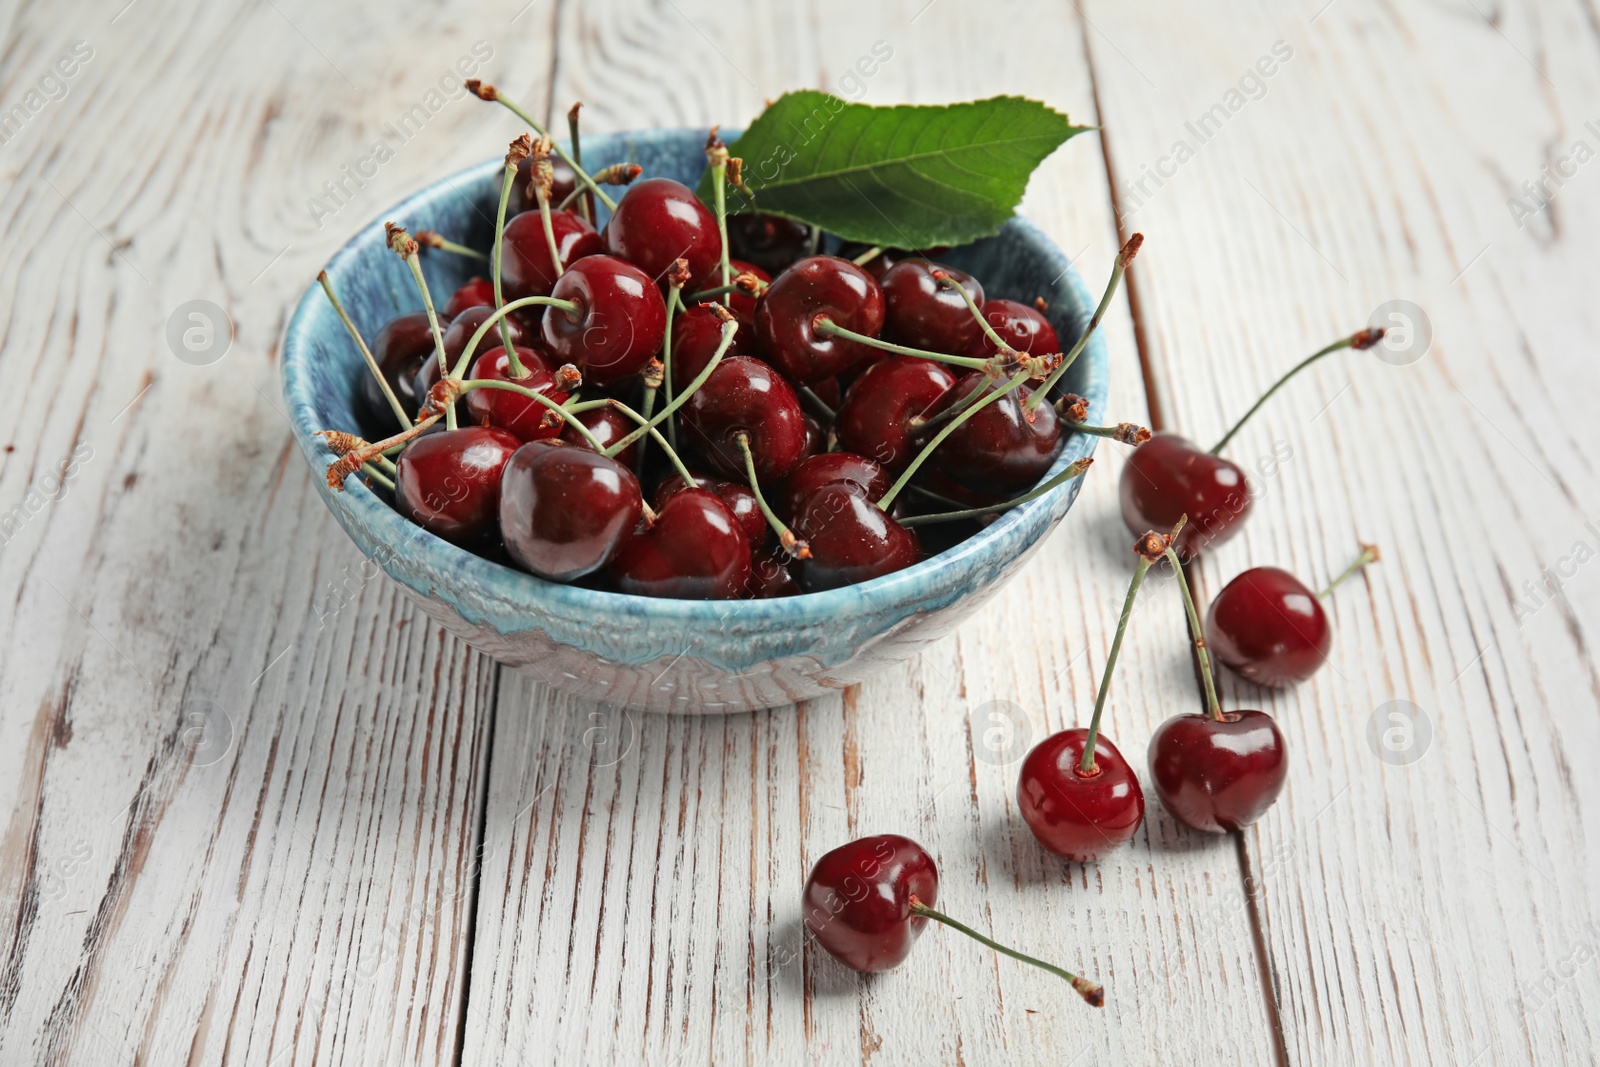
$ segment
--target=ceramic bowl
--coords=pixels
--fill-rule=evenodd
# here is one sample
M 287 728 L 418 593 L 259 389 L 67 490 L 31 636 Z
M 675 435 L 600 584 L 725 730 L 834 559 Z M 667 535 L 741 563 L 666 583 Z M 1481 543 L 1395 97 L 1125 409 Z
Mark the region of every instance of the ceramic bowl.
M 356 431 L 359 388 L 367 369 L 316 283 L 300 299 L 281 341 L 283 388 L 299 446 L 327 505 L 357 546 L 431 616 L 473 646 L 556 687 L 597 701 L 654 712 L 721 713 L 775 706 L 824 695 L 860 681 L 884 665 L 906 659 L 947 634 L 1019 571 L 1069 509 L 1079 491 L 1080 479 L 1008 512 L 971 538 L 908 569 L 851 587 L 773 600 L 710 602 L 647 598 L 552 583 L 459 549 L 403 519 L 384 499 L 352 478 L 341 493 L 325 486 L 325 467 L 336 458 L 313 433 L 324 427 Z M 326 271 L 363 335 L 370 340 L 388 319 L 421 306 L 409 272 L 383 242 L 382 221 L 393 220 L 413 231 L 431 228 L 477 248 L 490 247 L 502 165 L 497 159 L 443 179 L 396 205 L 364 228 L 331 259 Z M 1065 255 L 1036 226 L 1016 217 L 996 236 L 950 252 L 944 259 L 980 279 L 989 297 L 1044 298 L 1063 345 L 1070 345 L 1086 325 L 1095 305 Z M 668 176 L 693 185 L 704 167 L 705 130 L 658 130 L 588 138 L 583 149 L 591 167 L 633 160 L 650 176 Z M 1108 355 L 1097 336 L 1066 376 L 1062 387 L 1089 399 L 1091 423 L 1105 420 Z M 430 289 L 438 302 L 483 265 L 448 253 L 423 253 Z M 1051 473 L 1094 452 L 1095 437 L 1072 435 Z

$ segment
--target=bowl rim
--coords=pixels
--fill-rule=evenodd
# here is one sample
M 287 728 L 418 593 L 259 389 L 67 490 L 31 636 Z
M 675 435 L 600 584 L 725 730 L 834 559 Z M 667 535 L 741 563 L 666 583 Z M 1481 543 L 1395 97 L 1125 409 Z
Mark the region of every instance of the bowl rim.
M 864 603 L 881 607 L 916 600 L 1008 542 L 1020 526 L 1038 523 L 1043 526 L 1017 554 L 1026 553 L 1053 528 L 1057 508 L 1064 515 L 1081 481 L 1074 478 L 1033 500 L 1002 513 L 997 520 L 960 543 L 904 569 L 855 585 L 773 599 L 697 600 L 649 597 L 550 581 L 462 549 L 408 521 L 359 479 L 347 479 L 343 492 L 327 487 L 323 472 L 337 457 L 315 433 L 314 376 L 305 369 L 314 353 L 314 339 L 325 330 L 345 331 L 315 280 L 302 293 L 280 336 L 282 386 L 293 432 L 323 498 L 335 515 L 347 508 L 354 520 L 377 534 L 381 549 L 409 558 L 417 569 L 434 575 L 451 574 L 460 584 L 493 590 L 494 599 L 529 605 L 536 614 L 545 610 L 600 619 L 619 612 L 677 623 L 727 625 L 780 621 L 798 625 L 858 614 Z M 466 196 L 462 189 L 501 171 L 503 160 L 491 158 L 435 180 L 374 216 L 337 249 L 324 268 L 334 285 L 355 271 L 367 255 L 383 246 L 382 220 L 423 216 L 440 198 Z M 1004 224 L 1042 248 L 1083 310 L 1096 305 L 1066 254 L 1040 228 L 1019 214 Z M 1108 357 L 1103 335 L 1097 331 L 1079 357 L 1087 372 L 1091 422 L 1102 419 L 1108 391 Z M 705 140 L 705 128 L 679 127 L 597 134 L 585 141 L 590 153 L 602 152 L 610 144 L 677 137 Z M 1090 434 L 1073 434 L 1041 482 L 1061 472 L 1070 462 L 1092 456 L 1099 439 Z M 466 609 L 452 589 L 431 582 L 425 590 L 398 573 L 387 558 L 377 560 L 389 575 L 427 597 L 441 597 L 466 618 L 481 614 Z

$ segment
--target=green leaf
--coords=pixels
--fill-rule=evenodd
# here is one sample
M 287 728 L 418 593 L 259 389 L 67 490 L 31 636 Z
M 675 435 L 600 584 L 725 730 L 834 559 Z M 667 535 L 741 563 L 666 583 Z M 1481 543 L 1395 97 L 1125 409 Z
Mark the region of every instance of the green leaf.
M 994 234 L 1014 212 L 1034 168 L 1063 142 L 1090 127 L 1073 126 L 1068 117 L 1036 101 L 1009 96 L 944 106 L 873 106 L 846 102 L 824 92 L 804 90 L 785 94 L 763 112 L 729 149 L 744 161 L 744 182 L 755 194 L 753 202 L 730 187 L 727 200 L 729 212 L 756 210 L 800 220 L 846 239 L 890 247 L 915 248 L 961 244 Z M 710 205 L 715 195 L 708 169 L 697 192 Z

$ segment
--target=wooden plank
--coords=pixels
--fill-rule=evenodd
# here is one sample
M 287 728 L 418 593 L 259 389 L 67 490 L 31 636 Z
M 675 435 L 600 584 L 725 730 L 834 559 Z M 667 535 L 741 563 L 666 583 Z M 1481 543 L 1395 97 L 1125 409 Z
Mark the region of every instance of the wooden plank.
M 87 3 L 17 10 L 8 15 L 0 99 L 18 101 L 80 35 L 93 54 L 6 146 L 0 346 L 0 508 L 7 516 L 0 570 L 0 796 L 10 814 L 0 838 L 0 1058 L 8 1062 L 452 1062 L 457 1054 L 496 668 L 424 619 L 359 556 L 322 507 L 281 412 L 274 350 L 288 309 L 346 233 L 442 169 L 439 161 L 490 152 L 494 115 L 461 92 L 403 142 L 386 126 L 416 106 L 481 35 L 537 80 L 548 76 L 550 5 L 536 5 L 519 20 L 486 3 L 445 16 L 427 5 L 246 5 L 147 0 L 121 11 Z M 165 340 L 169 312 L 191 298 L 219 303 L 238 326 L 231 350 L 209 366 L 180 362 Z M 342 171 L 382 137 L 395 153 L 360 184 Z
M 838 698 L 723 719 L 634 716 L 562 696 L 508 672 L 501 688 L 484 835 L 486 853 L 465 1051 L 468 1064 L 514 1060 L 651 1062 L 955 1061 L 1005 1057 L 1025 1062 L 1141 1060 L 1162 1046 L 1225 1062 L 1271 1059 L 1271 1029 L 1234 847 L 1186 836 L 1158 817 L 1130 848 L 1096 867 L 1067 866 L 1043 855 L 1014 813 L 1015 770 L 1026 746 L 990 757 L 984 746 L 989 702 L 1012 704 L 1037 738 L 1086 717 L 1131 569 L 1130 538 L 1116 517 L 1115 482 L 1121 459 L 1107 446 L 1070 518 L 1022 577 L 937 649 Z M 588 1 L 563 7 L 555 102 L 579 98 L 597 129 L 745 122 L 783 88 L 820 83 L 854 96 L 841 76 L 880 39 L 894 52 L 864 84 L 868 101 L 940 101 L 1022 91 L 1092 120 L 1095 102 L 1072 13 L 1053 5 L 1017 4 L 1004 62 L 972 46 L 996 29 L 991 14 L 954 4 L 749 9 L 683 1 L 654 9 Z M 798 893 L 812 861 L 853 836 L 902 831 L 928 846 L 942 867 L 942 902 L 1002 939 L 1074 962 L 1108 984 L 1109 1007 L 1092 1014 L 1052 980 L 940 930 L 898 972 L 864 981 L 842 969 L 802 936 Z M 1119 669 L 1111 732 L 1135 761 L 1153 725 L 1194 698 L 1174 591 L 1156 582 Z M 1024 209 L 1056 237 L 1096 289 L 1117 248 L 1099 145 L 1086 136 L 1048 161 Z M 1114 358 L 1113 403 L 1119 417 L 1144 418 L 1139 365 L 1122 301 L 1106 324 Z
M 1241 535 L 1198 568 L 1208 592 L 1249 564 L 1279 564 L 1319 583 L 1353 557 L 1357 540 L 1379 542 L 1385 561 L 1333 599 L 1338 646 L 1327 671 L 1292 694 L 1269 694 L 1229 679 L 1228 697 L 1278 715 L 1295 753 L 1290 788 L 1268 818 L 1243 836 L 1291 1062 L 1587 1063 L 1597 1042 L 1600 970 L 1593 966 L 1600 901 L 1594 810 L 1600 799 L 1600 696 L 1591 644 L 1600 596 L 1587 561 L 1596 552 L 1593 393 L 1600 379 L 1588 358 L 1595 311 L 1578 287 L 1593 275 L 1589 244 L 1600 210 L 1600 187 L 1585 168 L 1554 192 L 1552 206 L 1517 225 L 1507 202 L 1548 163 L 1569 155 L 1576 140 L 1599 148 L 1593 14 L 1572 7 L 1404 8 L 1351 1 L 1323 7 L 1089 5 L 1090 47 L 1124 223 L 1151 236 L 1140 268 L 1141 328 L 1168 423 L 1209 443 L 1281 369 L 1395 298 L 1416 302 L 1431 316 L 1433 348 L 1405 367 L 1356 356 L 1314 371 L 1273 402 L 1230 450 L 1245 461 L 1284 441 L 1294 450 Z M 1405 726 L 1383 708 L 1397 699 L 1419 706 L 1433 737 L 1391 735 L 1398 763 L 1383 763 L 1368 730 Z M 1264 56 L 1273 75 L 1241 82 Z M 1191 123 L 1214 114 L 1205 140 Z

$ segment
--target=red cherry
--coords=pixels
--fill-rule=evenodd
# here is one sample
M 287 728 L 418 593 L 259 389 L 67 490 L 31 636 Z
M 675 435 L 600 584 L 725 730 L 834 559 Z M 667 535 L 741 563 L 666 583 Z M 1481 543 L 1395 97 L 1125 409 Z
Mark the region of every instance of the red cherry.
M 560 275 L 552 261 L 540 213 L 529 210 L 509 220 L 504 231 L 502 258 L 502 288 L 506 300 L 550 295 Z M 604 249 L 603 241 L 591 225 L 580 216 L 570 211 L 556 211 L 551 214 L 552 228 L 564 266 L 569 266 L 577 260 L 601 253 Z
M 625 437 L 637 427 L 636 423 L 616 409 L 609 407 L 601 407 L 577 413 L 576 417 L 604 447 L 608 447 Z M 558 435 L 568 443 L 584 447 L 592 447 L 587 440 L 564 419 Z M 632 470 L 636 467 L 638 442 L 634 441 L 615 456 L 618 462 Z
M 674 317 L 672 328 L 672 365 L 671 372 L 674 391 L 682 392 L 709 362 L 721 345 L 723 322 L 710 303 L 693 305 Z M 747 323 L 742 321 L 724 358 L 739 355 L 754 355 L 752 333 Z
M 681 489 L 667 497 L 653 524 L 639 523 L 633 533 L 620 544 L 608 570 L 620 591 L 637 595 L 686 599 L 732 599 L 741 595 L 750 576 L 751 552 L 749 540 L 736 517 L 715 493 L 697 487 Z
M 769 527 L 752 492 L 743 484 L 696 475 L 695 487 L 710 491 L 717 495 L 729 509 L 751 543 L 752 550 L 758 550 L 766 543 Z M 687 487 L 681 474 L 674 473 L 660 483 L 653 494 L 652 503 L 657 510 L 661 509 L 669 498 Z
M 533 161 L 531 156 L 519 161 L 508 210 L 514 213 L 536 212 L 538 207 L 537 200 L 530 190 Z M 552 210 L 574 192 L 577 183 L 575 175 L 570 166 L 557 155 L 548 157 L 552 167 L 554 181 L 550 199 Z
M 891 969 L 904 961 L 929 920 L 912 912 L 910 901 L 913 897 L 930 908 L 938 902 L 938 872 L 932 858 L 919 844 L 899 835 L 887 834 L 859 839 L 828 852 L 817 861 L 805 884 L 803 903 L 805 926 L 831 956 L 857 972 L 874 973 Z
M 753 323 L 757 299 L 736 290 L 714 298 L 743 321 Z M 771 283 L 770 273 L 751 263 L 738 259 L 730 259 L 730 277 L 735 277 L 741 273 L 750 273 L 764 283 Z M 718 288 L 722 285 L 719 262 L 709 273 L 695 282 L 690 291 L 700 291 Z
M 930 417 L 939 401 L 956 382 L 956 376 L 944 365 L 917 357 L 891 356 L 871 366 L 850 386 L 838 411 L 835 426 L 840 448 L 868 456 L 897 474 L 914 458 L 919 450 L 911 441 L 911 419 Z
M 547 427 L 542 424 L 549 408 L 530 398 L 508 390 L 481 388 L 466 393 L 466 405 L 472 420 L 506 429 L 524 442 L 559 436 L 562 426 Z M 553 374 L 535 350 L 516 345 L 517 354 L 528 374 L 522 378 L 514 378 L 506 351 L 498 346 L 476 357 L 468 378 L 506 381 L 549 397 L 556 404 L 564 403 L 568 395 L 556 389 Z
M 480 277 L 474 277 L 454 291 L 442 311 L 443 316 L 452 320 L 470 307 L 494 305 L 494 294 L 492 282 Z
M 633 473 L 616 460 L 586 448 L 573 447 L 558 439 L 530 442 L 517 450 L 505 468 L 501 487 L 500 522 L 507 552 L 519 565 L 542 577 L 567 582 L 599 570 L 611 559 L 621 541 L 630 534 L 642 514 L 642 496 Z
M 371 350 L 375 360 L 402 407 L 409 414 L 415 414 L 422 401 L 416 390 L 416 374 L 431 359 L 437 371 L 436 349 L 426 313 L 417 312 L 398 316 L 384 325 L 373 340 Z M 398 429 L 393 411 L 374 377 L 364 369 L 361 378 L 362 417 L 368 424 Z
M 778 216 L 755 213 L 740 213 L 728 217 L 726 223 L 732 255 L 755 266 L 771 276 L 781 272 L 806 253 L 810 243 L 810 228 L 803 223 Z
M 511 433 L 494 427 L 465 427 L 457 430 L 428 433 L 411 440 L 396 460 L 395 503 L 400 514 L 442 538 L 465 546 L 481 541 L 492 535 L 500 505 L 502 472 L 521 443 Z
M 1267 686 L 1290 686 L 1308 679 L 1322 666 L 1331 651 L 1332 637 L 1327 617 L 1316 595 L 1289 572 L 1271 566 L 1248 569 L 1231 580 L 1212 600 L 1205 622 L 1206 640 L 1215 658 L 1248 680 Z
M 637 267 L 612 256 L 593 255 L 571 264 L 552 290 L 551 296 L 577 304 L 575 315 L 560 307 L 547 307 L 543 319 L 543 340 L 558 364 L 572 363 L 582 371 L 586 384 L 603 386 L 637 374 L 660 348 L 666 332 L 666 307 L 659 290 Z
M 758 343 L 772 365 L 796 384 L 807 385 L 841 373 L 879 356 L 878 350 L 852 340 L 820 333 L 814 323 L 824 317 L 841 327 L 875 338 L 883 326 L 885 311 L 883 292 L 872 278 L 849 261 L 831 256 L 814 256 L 801 260 L 777 276 L 757 303 L 756 332 Z
M 882 511 L 859 486 L 849 481 L 827 483 L 804 498 L 796 513 L 793 531 L 808 544 L 811 556 L 793 563 L 796 580 L 808 593 L 859 583 L 908 567 L 921 559 L 921 545 L 917 534 Z
M 1170 717 L 1154 734 L 1149 745 L 1149 769 L 1153 789 L 1165 808 L 1180 821 L 1194 829 L 1207 832 L 1235 831 L 1258 820 L 1278 797 L 1285 783 L 1288 766 L 1286 744 L 1274 720 L 1263 712 L 1248 710 L 1224 714 L 1220 720 L 1199 713 Z
M 783 549 L 777 548 L 770 551 L 758 552 L 753 557 L 750 577 L 746 584 L 745 595 L 752 599 L 769 599 L 797 595 L 802 592 L 788 568 L 790 557 Z
M 952 431 L 933 456 L 941 471 L 958 482 L 983 492 L 1009 495 L 1034 486 L 1049 469 L 1065 444 L 1058 415 L 1050 404 L 1041 404 L 1029 413 L 1024 406 L 1032 391 L 1025 384 L 986 405 Z M 985 383 L 995 384 L 978 371 L 965 373 L 934 407 L 935 415 L 951 408 Z
M 887 493 L 892 479 L 883 467 L 869 458 L 854 453 L 841 451 L 808 456 L 793 470 L 773 499 L 774 510 L 782 518 L 790 518 L 798 513 L 806 497 L 823 486 L 839 482 L 849 482 L 859 486 L 870 500 L 877 500 Z
M 686 400 L 682 409 L 685 425 L 701 445 L 707 460 L 721 473 L 736 480 L 746 478 L 746 466 L 736 439 L 740 433 L 748 433 L 758 478 L 763 481 L 783 479 L 805 457 L 806 433 L 800 402 L 790 385 L 766 363 L 749 357 L 738 357 L 721 361 L 698 390 Z
M 444 345 L 447 357 L 453 368 L 471 337 L 494 312 L 493 306 L 477 305 L 463 310 L 450 324 L 444 332 Z M 504 319 L 510 331 L 513 345 L 533 347 L 536 341 L 514 313 Z M 502 341 L 497 323 L 486 332 L 477 349 L 477 354 L 483 354 L 489 347 L 498 346 Z
M 1056 332 L 1044 315 L 1035 308 L 1009 300 L 995 299 L 986 301 L 982 306 L 983 317 L 1007 345 L 1017 352 L 1036 355 L 1046 355 L 1062 351 Z M 967 350 L 967 354 L 980 357 L 996 355 L 997 350 L 987 332 L 980 329 Z
M 1031 750 L 1024 759 L 1017 787 L 1017 800 L 1024 820 L 1035 837 L 1050 851 L 1077 863 L 1094 862 L 1128 842 L 1142 823 L 1145 805 L 1142 789 L 1131 767 L 1110 740 L 1102 735 L 1095 739 L 1094 767 L 1088 774 L 1079 769 L 1090 731 L 1076 727 L 1048 736 Z
M 1220 544 L 1237 532 L 1238 525 L 1249 513 L 1252 502 L 1244 470 L 1229 460 L 1203 451 L 1179 435 L 1162 432 L 1132 450 L 1119 479 L 1122 516 L 1130 531 L 1170 528 L 1184 514 L 1190 519 L 1173 546 L 1184 560 L 1190 559 L 1211 545 Z
M 880 283 L 887 303 L 883 333 L 885 339 L 901 345 L 944 353 L 961 354 L 974 342 L 982 329 L 961 295 L 933 277 L 932 270 L 938 269 L 962 286 L 981 309 L 985 300 L 981 284 L 964 272 L 934 265 L 920 258 L 900 261 L 881 276 Z
M 603 233 L 607 252 L 640 268 L 653 283 L 666 284 L 666 275 L 674 260 L 682 257 L 688 261 L 690 278 L 704 277 L 721 259 L 721 241 L 715 217 L 687 186 L 666 178 L 650 178 L 633 183 L 624 194 Z

